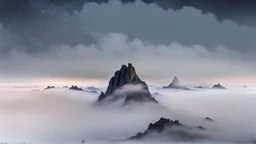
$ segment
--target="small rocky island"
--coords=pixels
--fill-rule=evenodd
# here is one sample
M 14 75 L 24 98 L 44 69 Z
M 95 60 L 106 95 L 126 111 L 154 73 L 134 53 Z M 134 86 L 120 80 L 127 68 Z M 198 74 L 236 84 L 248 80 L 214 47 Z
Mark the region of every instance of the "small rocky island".
M 153 139 L 157 138 L 161 139 L 165 137 L 173 140 L 182 141 L 192 141 L 194 140 L 206 138 L 206 136 L 205 136 L 200 133 L 196 133 L 195 131 L 202 131 L 206 130 L 205 128 L 201 126 L 191 127 L 181 124 L 178 120 L 173 120 L 175 121 L 165 118 L 159 118 L 161 119 L 154 123 L 150 123 L 148 127 L 145 131 L 141 133 L 137 133 L 136 135 L 129 138 L 127 139 L 130 140 L 138 140 Z
M 188 88 L 181 85 L 179 80 L 178 77 L 174 77 L 172 81 L 168 86 L 164 86 L 163 88 L 173 89 L 188 90 L 192 90 Z
M 210 87 L 206 86 L 196 86 L 193 88 L 202 89 L 208 89 Z
M 78 87 L 78 86 L 73 85 L 68 89 L 70 90 L 83 91 L 83 89 Z
M 98 98 L 97 102 L 101 103 L 105 101 L 114 101 L 121 98 L 124 98 L 124 104 L 127 104 L 133 102 L 149 102 L 158 103 L 151 94 L 149 90 L 148 86 L 145 82 L 140 79 L 135 70 L 134 66 L 130 63 L 129 62 L 128 66 L 124 65 L 119 69 L 121 70 L 117 70 L 112 78 L 110 79 L 109 84 L 105 93 L 103 91 Z M 136 91 L 129 91 L 121 93 L 115 93 L 116 91 L 121 90 L 127 85 L 136 86 L 141 86 L 141 89 L 140 89 Z
M 211 88 L 216 89 L 228 89 L 226 88 L 219 83 L 217 84 L 216 84 Z
M 54 86 L 47 86 L 45 89 L 45 90 L 50 89 L 54 89 L 56 87 Z

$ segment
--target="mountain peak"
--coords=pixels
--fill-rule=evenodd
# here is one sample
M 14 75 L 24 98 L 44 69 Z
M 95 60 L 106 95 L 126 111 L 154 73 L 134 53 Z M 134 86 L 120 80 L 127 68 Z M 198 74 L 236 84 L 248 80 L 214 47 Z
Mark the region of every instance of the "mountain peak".
M 180 86 L 180 82 L 178 78 L 178 77 L 175 76 L 172 81 L 170 85 L 175 86 Z
M 151 95 L 148 88 L 147 84 L 144 81 L 140 80 L 139 76 L 137 74 L 134 66 L 130 63 L 128 63 L 128 66 L 124 65 L 122 65 L 120 69 L 116 71 L 115 70 L 114 76 L 110 79 L 109 84 L 105 93 L 102 92 L 98 99 L 98 101 L 100 101 L 113 94 L 115 90 L 122 88 L 125 85 L 129 84 L 133 84 L 134 85 L 139 84 L 143 86 L 143 91 L 146 91 L 143 93 L 138 92 L 135 94 L 130 94 L 126 97 L 125 101 L 129 101 L 133 100 L 138 101 L 144 101 L 145 99 L 149 100 L 151 99 L 154 101 L 156 101 Z M 135 96 L 136 94 L 136 98 Z
M 219 83 L 217 84 L 216 84 L 211 88 L 218 89 L 227 89 Z

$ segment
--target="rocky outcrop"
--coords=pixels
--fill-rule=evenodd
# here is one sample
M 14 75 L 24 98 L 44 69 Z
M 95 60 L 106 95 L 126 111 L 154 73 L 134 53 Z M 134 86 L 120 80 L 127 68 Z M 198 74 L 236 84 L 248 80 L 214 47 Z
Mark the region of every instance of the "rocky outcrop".
M 93 91 L 99 91 L 101 89 L 96 88 L 98 87 L 92 86 L 90 86 L 85 89 Z
M 45 90 L 50 89 L 54 89 L 56 87 L 54 86 L 47 86 L 45 89 Z
M 170 84 L 167 86 L 162 87 L 165 88 L 176 89 L 187 90 L 192 90 L 181 85 L 179 79 L 176 77 L 174 77 L 171 83 L 172 84 Z
M 70 90 L 83 91 L 83 89 L 73 85 L 68 89 Z
M 219 83 L 217 84 L 216 84 L 211 88 L 216 89 L 227 89 Z
M 196 86 L 193 88 L 202 89 L 208 89 L 210 87 L 206 86 Z
M 207 117 L 203 120 L 210 122 L 215 122 L 212 118 L 208 117 Z
M 110 79 L 109 84 L 105 93 L 103 91 L 98 98 L 98 102 L 104 101 L 105 100 L 109 100 L 113 101 L 120 98 L 121 97 L 125 97 L 125 104 L 135 101 L 136 102 L 157 102 L 152 96 L 149 91 L 148 86 L 145 82 L 140 79 L 135 70 L 135 69 L 131 63 L 129 63 L 128 66 L 124 65 L 122 65 L 121 69 L 116 71 L 113 77 Z M 115 91 L 118 90 L 122 89 L 125 85 L 141 85 L 142 87 L 142 89 L 138 91 L 127 92 L 123 93 L 116 94 Z
M 160 118 L 160 120 L 154 123 L 150 123 L 146 131 L 145 131 L 141 133 L 137 133 L 136 135 L 129 138 L 127 139 L 130 140 L 142 140 L 148 138 L 150 138 L 152 135 L 161 137 L 161 136 L 165 137 L 168 135 L 169 138 L 179 140 L 183 140 L 187 141 L 194 140 L 201 138 L 204 138 L 204 136 L 191 132 L 188 131 L 191 130 L 197 130 L 201 131 L 202 130 L 206 130 L 205 128 L 201 126 L 193 127 L 189 127 L 182 124 L 177 120 L 174 121 L 169 119 L 164 118 Z

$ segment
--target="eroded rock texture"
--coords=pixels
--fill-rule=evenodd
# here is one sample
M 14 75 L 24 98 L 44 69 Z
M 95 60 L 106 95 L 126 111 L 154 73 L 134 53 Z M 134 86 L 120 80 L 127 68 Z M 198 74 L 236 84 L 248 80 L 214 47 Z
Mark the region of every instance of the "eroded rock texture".
M 111 100 L 115 100 L 121 97 L 125 97 L 125 103 L 136 102 L 157 102 L 151 95 L 147 84 L 139 78 L 134 67 L 130 62 L 128 65 L 129 66 L 124 65 L 119 69 L 121 70 L 117 70 L 112 78 L 110 79 L 109 84 L 105 93 L 103 91 L 98 98 L 98 101 Z M 121 93 L 116 94 L 115 91 L 122 89 L 125 85 L 139 85 L 142 87 L 141 90 Z

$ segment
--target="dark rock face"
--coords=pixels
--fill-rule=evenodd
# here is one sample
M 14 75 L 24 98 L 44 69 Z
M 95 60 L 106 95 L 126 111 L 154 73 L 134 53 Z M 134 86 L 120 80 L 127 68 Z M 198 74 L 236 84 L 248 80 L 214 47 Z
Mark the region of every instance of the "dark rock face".
M 46 90 L 47 89 L 54 89 L 56 87 L 54 86 L 48 86 L 44 89 Z
M 211 88 L 216 89 L 227 89 L 219 83 L 217 84 L 216 84 Z
M 143 89 L 143 91 L 133 92 L 127 93 L 125 94 L 126 98 L 125 99 L 125 103 L 128 103 L 133 101 L 140 102 L 146 102 L 148 101 L 153 102 L 157 102 L 152 96 L 149 91 L 148 86 L 144 81 L 142 81 L 136 73 L 135 68 L 131 65 L 133 64 L 129 63 L 128 66 L 124 65 L 122 65 L 121 69 L 116 71 L 113 77 L 110 79 L 109 84 L 105 93 L 101 92 L 100 96 L 98 97 L 98 101 L 102 101 L 106 99 L 111 97 L 114 99 L 120 97 L 117 95 L 114 96 L 114 92 L 119 89 L 128 84 L 135 85 L 142 85 Z
M 181 86 L 179 79 L 176 77 L 174 77 L 171 83 L 172 84 L 167 85 L 169 86 L 164 86 L 163 88 L 179 89 L 184 90 L 190 90 L 190 89 L 183 86 Z
M 83 89 L 76 86 L 73 86 L 73 85 L 68 89 L 71 90 L 83 91 Z
M 208 117 L 207 117 L 203 120 L 210 122 L 215 122 L 212 118 Z
M 158 135 L 164 134 L 162 135 L 168 134 L 171 138 L 172 136 L 176 137 L 179 137 L 179 140 L 193 140 L 199 138 L 203 138 L 203 136 L 196 135 L 196 134 L 194 135 L 183 130 L 189 129 L 205 130 L 206 129 L 201 126 L 195 127 L 194 128 L 190 128 L 182 124 L 177 120 L 174 121 L 169 119 L 164 118 L 160 118 L 160 120 L 154 123 L 150 123 L 147 129 L 147 130 L 142 133 L 137 133 L 136 135 L 129 138 L 127 139 L 130 140 L 141 140 L 145 138 L 150 137 L 149 135 L 153 133 L 154 134 L 160 134 Z M 180 127 L 182 130 L 178 130 Z

